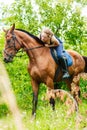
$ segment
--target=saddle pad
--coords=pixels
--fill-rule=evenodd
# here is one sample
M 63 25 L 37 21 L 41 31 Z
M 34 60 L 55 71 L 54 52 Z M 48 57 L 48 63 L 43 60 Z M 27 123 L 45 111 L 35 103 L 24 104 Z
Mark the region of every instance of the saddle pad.
M 67 62 L 67 66 L 71 66 L 73 63 L 73 62 L 72 58 L 68 52 L 64 50 L 62 54 L 65 58 L 66 56 Z M 56 63 L 58 64 L 58 58 L 56 50 L 54 48 L 50 48 L 51 54 Z

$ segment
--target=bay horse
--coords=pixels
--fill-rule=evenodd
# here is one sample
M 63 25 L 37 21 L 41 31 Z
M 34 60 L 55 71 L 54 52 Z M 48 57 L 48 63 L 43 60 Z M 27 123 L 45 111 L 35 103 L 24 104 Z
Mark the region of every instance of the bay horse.
M 35 116 L 36 114 L 36 110 L 38 99 L 38 95 L 39 87 L 40 83 L 45 83 L 47 86 L 49 91 L 52 89 L 54 89 L 54 79 L 55 73 L 58 67 L 59 67 L 55 62 L 51 55 L 50 50 L 48 47 L 45 47 L 43 42 L 37 37 L 24 30 L 20 29 L 15 29 L 15 24 L 13 24 L 11 28 L 8 30 L 4 30 L 5 32 L 5 40 L 4 57 L 3 55 L 5 63 L 11 62 L 16 54 L 21 48 L 25 51 L 26 51 L 27 55 L 28 55 L 29 59 L 28 71 L 31 77 L 32 88 L 33 92 L 33 100 L 32 115 Z M 74 76 L 81 72 L 84 72 L 86 64 L 84 63 L 86 63 L 84 59 L 80 54 L 75 51 L 71 50 L 67 50 L 68 52 L 71 56 L 73 60 L 73 62 L 72 66 L 68 67 L 69 74 L 72 76 L 68 79 L 63 80 L 66 82 L 70 90 L 71 88 L 71 83 Z M 62 81 L 62 76 L 63 74 L 61 69 L 56 80 L 56 82 Z M 50 99 L 50 103 L 53 107 L 55 103 L 55 102 L 53 98 Z

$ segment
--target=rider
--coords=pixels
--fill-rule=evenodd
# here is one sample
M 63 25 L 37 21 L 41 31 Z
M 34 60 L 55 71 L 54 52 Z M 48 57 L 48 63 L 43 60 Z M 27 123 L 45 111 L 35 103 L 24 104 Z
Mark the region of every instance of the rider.
M 55 47 L 55 51 L 56 50 L 60 65 L 62 66 L 63 72 L 63 80 L 65 78 L 69 78 L 70 76 L 68 72 L 67 65 L 67 61 L 65 57 L 63 55 L 63 45 L 62 41 L 58 38 L 55 37 L 52 31 L 48 28 L 44 28 L 41 32 L 39 38 L 40 36 L 40 39 L 44 42 L 46 47 Z

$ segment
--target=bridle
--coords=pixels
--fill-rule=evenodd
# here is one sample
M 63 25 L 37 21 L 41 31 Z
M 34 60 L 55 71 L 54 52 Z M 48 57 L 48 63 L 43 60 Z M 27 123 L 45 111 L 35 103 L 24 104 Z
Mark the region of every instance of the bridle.
M 14 48 L 14 50 L 17 54 L 18 50 L 16 47 L 16 45 L 15 41 L 17 41 L 17 42 L 21 47 L 21 44 L 16 37 L 16 36 L 13 32 L 11 39 L 7 41 L 8 46 L 9 45 L 6 49 L 5 47 L 4 53 L 9 57 L 9 59 L 14 57 L 15 54 L 8 54 L 6 50 L 10 48 Z M 10 45 L 11 40 L 13 40 L 13 45 Z
M 4 53 L 8 56 L 10 57 L 8 58 L 13 58 L 15 54 L 8 54 L 6 50 L 10 48 L 14 48 L 14 50 L 16 53 L 19 52 L 27 51 L 32 50 L 39 48 L 45 47 L 46 46 L 42 45 L 30 48 L 25 48 L 21 50 L 19 51 L 16 47 L 16 42 L 15 42 L 16 40 L 18 44 L 23 48 L 23 46 L 19 41 L 14 33 L 13 33 L 11 38 L 10 41 L 7 41 L 9 45 L 6 49 L 5 47 Z M 13 44 L 14 45 L 10 46 L 10 42 L 13 38 Z

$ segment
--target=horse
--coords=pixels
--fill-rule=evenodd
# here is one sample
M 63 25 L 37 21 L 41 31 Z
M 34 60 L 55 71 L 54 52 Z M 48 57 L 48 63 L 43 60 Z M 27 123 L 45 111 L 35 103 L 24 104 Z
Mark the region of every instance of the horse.
M 54 89 L 54 79 L 56 71 L 59 66 L 54 60 L 50 52 L 50 48 L 44 46 L 44 43 L 36 36 L 32 34 L 27 31 L 21 29 L 17 29 L 15 28 L 15 24 L 13 24 L 8 31 L 4 29 L 5 35 L 5 44 L 3 58 L 5 63 L 11 62 L 16 54 L 20 49 L 24 49 L 22 50 L 25 51 L 29 58 L 28 71 L 31 77 L 31 81 L 33 94 L 32 107 L 32 116 L 34 116 L 35 118 L 36 112 L 36 111 L 38 100 L 38 94 L 40 82 L 41 83 L 47 84 L 46 85 L 49 91 L 53 89 Z M 73 60 L 73 64 L 72 65 L 68 67 L 69 75 L 70 73 L 70 78 L 66 79 L 64 79 L 64 81 L 67 85 L 67 86 L 71 91 L 71 84 L 74 77 L 75 76 L 81 72 L 83 72 L 87 69 L 85 69 L 87 64 L 86 65 L 86 60 L 84 60 L 84 57 L 79 54 L 79 53 L 73 50 L 67 50 L 67 51 L 71 56 Z M 58 76 L 55 82 L 59 82 L 63 80 L 62 77 L 63 73 L 61 69 L 60 70 Z M 55 103 L 55 102 L 53 98 L 50 98 L 50 103 L 54 109 Z

